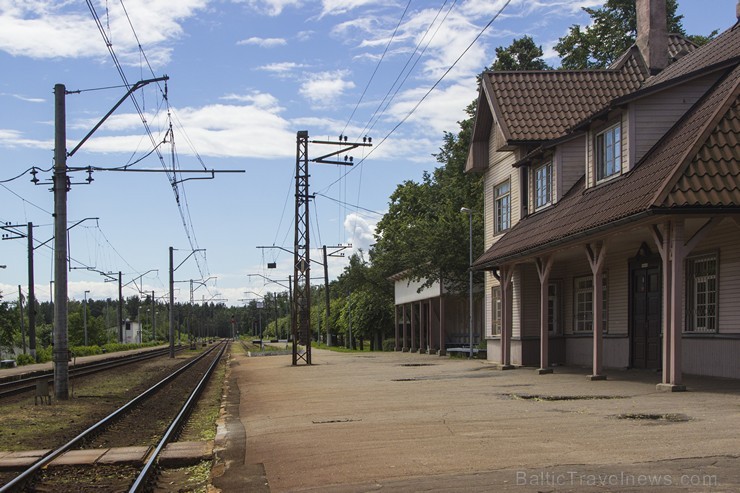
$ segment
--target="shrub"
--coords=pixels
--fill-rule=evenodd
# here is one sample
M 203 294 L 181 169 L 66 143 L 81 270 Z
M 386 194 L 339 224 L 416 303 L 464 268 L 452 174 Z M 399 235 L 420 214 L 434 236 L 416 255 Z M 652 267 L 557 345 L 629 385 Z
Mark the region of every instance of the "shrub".
M 52 347 L 50 346 L 37 349 L 37 362 L 40 363 L 48 362 L 52 360 Z
M 76 346 L 71 348 L 72 355 L 75 357 L 89 356 L 92 355 L 102 354 L 102 350 L 99 346 L 96 345 L 92 346 Z
M 16 363 L 18 366 L 22 366 L 35 363 L 35 361 L 33 357 L 29 354 L 18 354 L 15 359 L 16 359 Z
M 387 351 L 391 352 L 395 350 L 395 339 L 384 339 L 382 343 L 382 351 Z

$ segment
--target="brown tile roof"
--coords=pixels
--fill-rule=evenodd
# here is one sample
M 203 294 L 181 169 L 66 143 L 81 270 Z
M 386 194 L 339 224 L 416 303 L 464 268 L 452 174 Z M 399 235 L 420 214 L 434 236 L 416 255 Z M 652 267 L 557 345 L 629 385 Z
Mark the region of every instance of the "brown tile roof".
M 610 70 L 548 71 L 515 71 L 489 72 L 485 74 L 489 84 L 485 84 L 493 93 L 491 98 L 496 115 L 508 142 L 526 142 L 551 140 L 565 135 L 570 127 L 606 106 L 611 100 L 638 89 L 647 76 L 641 61 L 634 56 L 635 51 L 631 50 L 632 56 L 625 59 L 620 69 Z
M 740 153 L 737 143 L 737 116 L 738 84 L 740 80 L 740 67 L 736 67 L 717 83 L 653 148 L 631 172 L 601 186 L 585 189 L 583 178 L 554 206 L 522 219 L 473 264 L 478 269 L 485 269 L 522 257 L 528 256 L 593 233 L 603 227 L 616 225 L 623 221 L 631 221 L 651 212 L 657 212 L 671 206 L 670 200 L 666 201 L 665 195 L 675 201 L 674 190 L 680 190 L 686 195 L 690 189 L 697 199 L 702 195 L 711 194 L 708 182 L 704 181 L 700 187 L 691 187 L 703 178 L 693 178 L 707 169 L 714 176 L 723 173 L 723 164 L 728 154 L 734 163 L 735 186 L 737 186 L 737 163 Z M 701 205 L 698 199 L 688 205 Z M 688 182 L 681 181 L 688 176 Z
M 666 207 L 697 206 L 740 206 L 740 162 L 739 158 L 740 110 L 739 101 L 736 99 L 683 173 L 672 188 L 662 205 Z
M 732 64 L 740 57 L 740 23 L 721 34 L 711 42 L 699 49 L 695 50 L 681 58 L 679 63 L 672 64 L 658 74 L 645 81 L 644 87 L 646 88 L 693 74 L 702 72 L 709 67 L 726 62 Z

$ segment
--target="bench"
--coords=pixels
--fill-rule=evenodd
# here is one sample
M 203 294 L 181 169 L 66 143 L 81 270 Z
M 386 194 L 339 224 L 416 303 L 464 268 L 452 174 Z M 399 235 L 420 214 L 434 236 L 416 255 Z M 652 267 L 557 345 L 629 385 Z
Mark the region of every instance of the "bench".
M 470 347 L 455 347 L 446 349 L 447 354 L 461 354 L 470 355 Z M 473 355 L 481 355 L 485 357 L 487 353 L 486 349 L 473 348 Z
M 13 359 L 6 359 L 4 360 L 0 360 L 0 368 L 12 368 L 16 367 L 16 361 Z

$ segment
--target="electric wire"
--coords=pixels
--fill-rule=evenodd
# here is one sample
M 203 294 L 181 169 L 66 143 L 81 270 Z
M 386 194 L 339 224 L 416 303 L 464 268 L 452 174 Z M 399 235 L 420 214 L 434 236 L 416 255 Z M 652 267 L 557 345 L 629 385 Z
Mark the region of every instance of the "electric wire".
M 435 31 L 429 39 L 409 70 L 406 72 L 407 67 L 416 54 L 447 3 L 447 0 L 445 0 L 432 21 L 428 26 L 424 34 L 417 44 L 393 83 L 382 99 L 359 135 L 366 135 L 377 123 L 383 115 L 422 57 L 441 27 L 456 4 L 455 0 L 447 11 L 441 22 L 437 26 Z M 405 71 L 405 75 L 397 88 L 396 85 Z M 390 98 L 387 98 L 396 86 L 395 92 Z
M 373 72 L 364 89 L 344 127 L 341 133 L 343 135 L 362 101 L 379 68 L 383 61 L 396 35 L 401 24 L 407 13 L 411 3 L 411 0 L 409 0 L 391 36 L 386 45 L 384 50 L 373 71 Z
M 158 158 L 170 181 L 189 243 L 192 251 L 198 250 L 197 243 L 188 228 L 188 223 L 192 224 L 192 220 L 187 220 L 190 216 L 189 210 L 184 211 L 179 199 L 178 185 L 175 174 L 176 170 L 172 171 L 172 177 L 164 161 L 164 157 L 159 151 L 150 127 L 138 102 L 132 93 L 130 98 L 136 109 L 141 119 L 147 134 L 156 150 Z M 108 36 L 92 3 L 91 0 L 85 0 L 90 11 L 120 76 L 125 85 L 130 88 L 129 83 Z M 132 23 L 129 17 L 122 0 L 119 0 L 121 4 L 138 44 L 139 50 L 143 52 L 143 48 L 140 43 Z M 161 86 L 157 85 L 166 101 L 167 99 L 166 88 L 162 93 Z M 149 68 L 154 72 L 144 52 L 143 56 Z M 202 277 L 202 271 L 196 255 L 196 262 Z M 175 163 L 173 159 L 173 168 Z M 169 101 L 167 105 L 169 109 Z
M 379 212 L 360 206 L 356 204 L 351 204 L 329 196 L 321 193 L 315 193 L 313 194 L 327 199 L 336 203 L 344 206 L 351 207 L 379 216 L 383 216 L 384 213 Z
M 510 3 L 512 0 L 507 0 L 504 4 L 486 25 L 482 29 L 471 42 L 441 76 L 427 91 L 404 117 L 375 145 L 371 149 L 360 161 L 350 168 L 339 178 L 322 189 L 322 193 L 328 190 L 354 170 L 361 166 L 372 153 L 376 150 L 404 123 L 408 120 L 421 104 L 452 70 L 462 58 L 499 16 Z

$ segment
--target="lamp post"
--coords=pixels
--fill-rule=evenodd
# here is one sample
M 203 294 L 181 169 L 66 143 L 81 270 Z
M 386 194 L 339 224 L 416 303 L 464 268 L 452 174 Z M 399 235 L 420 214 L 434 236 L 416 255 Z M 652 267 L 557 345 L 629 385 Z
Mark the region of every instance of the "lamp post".
M 88 347 L 88 343 L 87 320 L 87 295 L 90 291 L 85 289 L 84 293 L 83 310 L 83 316 L 84 338 L 84 345 Z
M 460 211 L 468 214 L 469 218 L 469 352 L 469 358 L 473 359 L 473 283 L 472 260 L 472 209 L 463 206 Z

